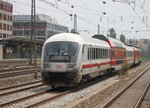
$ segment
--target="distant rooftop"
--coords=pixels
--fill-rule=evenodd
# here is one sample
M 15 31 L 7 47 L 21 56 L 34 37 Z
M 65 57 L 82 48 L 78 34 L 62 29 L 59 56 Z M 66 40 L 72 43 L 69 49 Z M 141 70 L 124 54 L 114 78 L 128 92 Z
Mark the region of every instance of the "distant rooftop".
M 2 0 L 0 0 L 0 4 L 3 4 L 1 3 L 6 4 L 10 6 L 14 6 L 10 3 Z
M 41 14 L 37 14 L 39 15 L 36 15 L 36 19 L 35 17 L 36 21 L 46 22 L 56 24 L 57 24 L 59 23 L 55 20 L 57 19 L 52 19 L 50 16 Z M 27 20 L 27 22 L 31 21 L 31 15 L 13 15 L 13 21 L 16 22 L 22 21 L 26 22 Z

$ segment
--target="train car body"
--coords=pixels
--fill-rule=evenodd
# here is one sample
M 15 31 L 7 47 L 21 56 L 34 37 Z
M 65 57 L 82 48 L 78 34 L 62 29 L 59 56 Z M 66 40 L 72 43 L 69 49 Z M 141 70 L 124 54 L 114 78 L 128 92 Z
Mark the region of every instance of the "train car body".
M 66 33 L 62 33 L 53 36 L 46 40 L 46 41 L 43 46 L 42 55 L 41 67 L 42 71 L 42 76 L 44 83 L 48 84 L 54 87 L 55 86 L 74 86 L 78 84 L 83 81 L 85 81 L 93 77 L 95 77 L 99 75 L 105 71 L 110 69 L 110 46 L 107 42 L 100 40 L 95 39 L 77 35 L 76 34 Z
M 141 50 L 139 48 L 135 47 L 133 48 L 134 50 L 134 65 L 139 65 L 137 64 L 141 63 L 142 59 L 141 61 Z
M 42 74 L 43 82 L 53 87 L 60 86 L 75 86 L 92 78 L 95 77 L 99 76 L 99 75 L 107 72 L 111 72 L 121 70 L 122 66 L 122 65 L 126 63 L 130 65 L 130 66 L 138 64 L 141 62 L 141 52 L 138 48 L 124 45 L 123 43 L 118 40 L 108 37 L 101 35 L 95 35 L 91 38 L 86 36 L 81 36 L 76 34 L 68 33 L 60 33 L 62 34 L 57 34 L 47 39 L 43 46 L 42 52 L 41 65 Z
M 108 37 L 107 37 L 103 35 L 94 35 L 93 38 L 97 38 L 97 39 L 105 41 L 109 44 L 111 49 L 110 52 L 110 62 L 112 71 L 117 71 L 121 69 L 123 62 L 124 64 L 125 54 L 125 48 L 123 43 L 118 40 Z
M 125 46 L 127 45 L 124 46 L 126 50 L 125 55 L 126 55 L 125 58 L 124 64 L 125 63 L 129 64 L 129 67 L 132 67 L 134 64 L 134 48 L 130 46 Z
M 143 62 L 142 61 L 142 58 L 141 51 L 139 48 L 138 55 L 139 63 Z

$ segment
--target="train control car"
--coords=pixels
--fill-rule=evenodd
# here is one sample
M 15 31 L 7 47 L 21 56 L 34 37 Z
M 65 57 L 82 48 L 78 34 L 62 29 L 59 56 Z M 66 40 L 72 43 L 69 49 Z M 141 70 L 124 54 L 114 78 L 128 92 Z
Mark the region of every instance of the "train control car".
M 110 46 L 111 50 L 110 51 L 110 62 L 112 71 L 117 71 L 121 69 L 123 62 L 124 64 L 125 54 L 125 49 L 124 44 L 120 41 L 119 40 L 104 36 L 105 35 L 94 35 L 93 38 L 97 38 L 97 39 L 106 41 Z
M 90 38 L 86 36 L 82 36 L 74 34 L 68 33 L 60 33 L 62 34 L 57 34 L 47 39 L 43 46 L 41 64 L 42 73 L 42 77 L 44 81 L 44 83 L 48 84 L 53 87 L 60 86 L 74 86 L 89 79 L 97 76 L 103 73 L 104 72 L 109 71 L 110 67 L 110 46 L 108 42 L 92 38 Z

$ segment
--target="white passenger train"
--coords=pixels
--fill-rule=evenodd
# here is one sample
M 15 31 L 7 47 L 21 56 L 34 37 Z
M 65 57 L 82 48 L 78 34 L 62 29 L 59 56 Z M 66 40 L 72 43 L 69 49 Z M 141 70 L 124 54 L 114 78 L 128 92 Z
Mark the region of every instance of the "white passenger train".
M 100 40 L 83 36 L 78 35 L 69 33 L 60 33 L 62 34 L 57 34 L 47 39 L 43 46 L 41 66 L 42 71 L 42 75 L 44 82 L 44 83 L 49 84 L 53 87 L 58 86 L 74 86 L 78 84 L 83 81 L 85 81 L 93 77 L 95 77 L 106 71 L 109 71 L 110 67 L 110 45 L 105 41 Z

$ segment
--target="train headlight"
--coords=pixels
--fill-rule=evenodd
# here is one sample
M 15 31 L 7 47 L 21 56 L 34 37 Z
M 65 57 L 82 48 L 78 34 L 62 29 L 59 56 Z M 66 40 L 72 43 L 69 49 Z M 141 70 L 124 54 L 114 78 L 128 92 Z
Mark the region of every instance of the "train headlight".
M 44 64 L 45 69 L 46 68 L 50 68 L 50 64 Z

